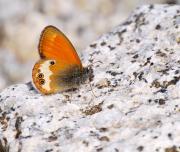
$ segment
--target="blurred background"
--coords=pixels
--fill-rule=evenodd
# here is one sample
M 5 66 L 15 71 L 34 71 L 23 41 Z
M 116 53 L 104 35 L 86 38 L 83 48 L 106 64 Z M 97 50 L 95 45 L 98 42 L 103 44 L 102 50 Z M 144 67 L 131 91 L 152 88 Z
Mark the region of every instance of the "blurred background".
M 180 4 L 180 0 L 110 0 L 43 0 L 0 0 L 0 91 L 7 86 L 13 84 L 21 82 L 22 83 L 27 82 L 31 80 L 31 71 L 34 64 L 38 58 L 38 54 L 37 47 L 40 33 L 44 27 L 50 24 L 56 26 L 67 35 L 74 45 L 79 54 L 85 47 L 104 33 L 109 31 L 116 26 L 125 20 L 133 9 L 134 9 L 138 6 L 145 4 Z

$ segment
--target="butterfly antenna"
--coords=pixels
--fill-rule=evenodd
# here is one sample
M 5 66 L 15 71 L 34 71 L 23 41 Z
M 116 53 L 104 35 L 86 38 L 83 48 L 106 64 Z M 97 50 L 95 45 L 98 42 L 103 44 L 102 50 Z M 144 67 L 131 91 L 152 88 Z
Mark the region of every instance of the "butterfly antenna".
M 103 63 L 101 61 L 97 61 L 95 62 L 94 62 L 88 65 L 88 67 L 92 67 L 93 65 L 94 64 L 100 62 L 98 63 Z
M 92 86 L 90 78 L 91 79 L 90 77 L 89 79 L 89 83 L 92 93 L 95 98 L 97 98 L 97 97 L 94 92 Z M 93 63 L 92 63 L 89 65 L 87 66 L 90 67 L 92 69 L 93 64 L 98 62 L 103 63 L 101 61 L 97 61 Z M 91 55 L 91 57 L 92 57 L 92 56 Z
M 97 98 L 97 97 L 94 92 L 92 86 L 91 82 L 89 82 L 89 83 L 92 93 L 95 98 Z

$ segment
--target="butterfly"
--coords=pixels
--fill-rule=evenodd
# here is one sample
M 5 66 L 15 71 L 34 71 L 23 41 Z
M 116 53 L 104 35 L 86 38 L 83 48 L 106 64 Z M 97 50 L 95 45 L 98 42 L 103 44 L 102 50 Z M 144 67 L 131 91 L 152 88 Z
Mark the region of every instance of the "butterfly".
M 55 27 L 51 25 L 50 25 L 46 27 L 45 27 L 41 34 L 39 42 L 38 51 L 39 51 L 40 59 L 34 66 L 32 72 L 32 78 L 35 86 L 39 92 L 46 95 L 64 91 L 71 89 L 76 88 L 81 84 L 85 82 L 88 78 L 92 78 L 92 72 L 93 74 L 92 68 L 88 67 L 83 67 L 80 59 L 75 49 L 70 41 L 60 30 Z

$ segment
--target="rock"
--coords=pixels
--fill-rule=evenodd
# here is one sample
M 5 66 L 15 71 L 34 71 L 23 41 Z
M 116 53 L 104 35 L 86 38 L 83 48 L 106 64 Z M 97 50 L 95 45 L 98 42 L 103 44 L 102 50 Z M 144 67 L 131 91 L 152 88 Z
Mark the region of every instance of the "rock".
M 134 11 L 130 17 L 122 24 L 118 26 L 108 33 L 103 35 L 100 39 L 94 42 L 84 51 L 83 62 L 87 65 L 91 64 L 94 71 L 94 78 L 91 84 L 94 91 L 97 97 L 93 96 L 91 88 L 88 84 L 81 85 L 79 89 L 74 91 L 60 93 L 49 96 L 44 96 L 35 91 L 30 83 L 13 85 L 3 90 L 0 94 L 0 109 L 1 115 L 0 119 L 1 130 L 0 135 L 1 141 L 0 146 L 4 149 L 9 149 L 10 152 L 40 152 L 44 151 L 48 152 L 53 151 L 57 152 L 64 151 L 77 151 L 82 152 L 87 151 L 116 151 L 131 151 L 136 152 L 144 151 L 148 152 L 157 151 L 177 151 L 180 144 L 180 72 L 180 62 L 179 58 L 180 52 L 179 40 L 180 34 L 180 6 L 176 5 L 172 6 L 168 5 L 146 5 Z M 109 84 L 105 87 L 97 87 L 97 84 L 106 79 Z

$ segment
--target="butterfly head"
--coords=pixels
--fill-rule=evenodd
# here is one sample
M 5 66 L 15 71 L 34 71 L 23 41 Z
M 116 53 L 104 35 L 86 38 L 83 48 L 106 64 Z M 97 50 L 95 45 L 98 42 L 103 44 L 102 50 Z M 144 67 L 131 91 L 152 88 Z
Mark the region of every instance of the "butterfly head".
M 92 81 L 94 77 L 93 72 L 92 66 L 88 66 L 84 68 L 83 69 L 83 74 L 86 80 L 88 79 L 90 82 Z

